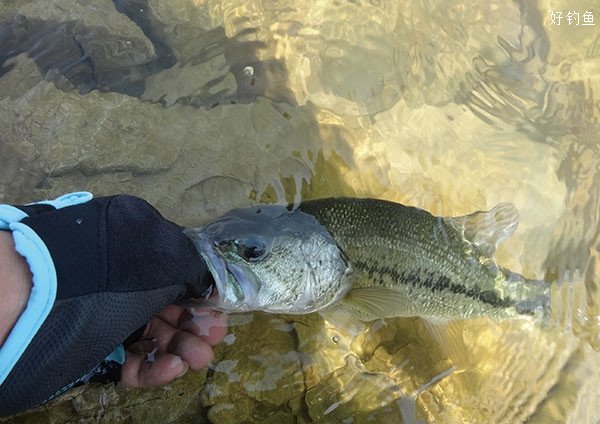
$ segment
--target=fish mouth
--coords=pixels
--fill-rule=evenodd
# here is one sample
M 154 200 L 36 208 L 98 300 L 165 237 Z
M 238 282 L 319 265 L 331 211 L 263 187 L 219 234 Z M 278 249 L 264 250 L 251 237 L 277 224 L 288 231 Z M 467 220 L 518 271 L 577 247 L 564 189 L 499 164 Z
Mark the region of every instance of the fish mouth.
M 248 311 L 256 297 L 258 289 L 256 276 L 249 270 L 234 263 L 227 262 L 222 256 L 217 247 L 210 237 L 201 231 L 193 230 L 185 230 L 184 233 L 192 240 L 198 251 L 206 263 L 207 267 L 213 278 L 217 293 L 213 307 L 227 312 L 236 311 Z

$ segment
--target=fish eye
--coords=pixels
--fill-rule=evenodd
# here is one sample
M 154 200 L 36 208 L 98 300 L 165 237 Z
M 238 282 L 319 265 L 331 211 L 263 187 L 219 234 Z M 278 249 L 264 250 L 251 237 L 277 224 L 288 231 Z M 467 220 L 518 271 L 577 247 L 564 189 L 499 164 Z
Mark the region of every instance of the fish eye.
M 266 255 L 266 247 L 263 241 L 259 239 L 253 238 L 250 238 L 242 240 L 237 240 L 236 242 L 238 255 L 248 262 L 257 261 L 263 259 Z

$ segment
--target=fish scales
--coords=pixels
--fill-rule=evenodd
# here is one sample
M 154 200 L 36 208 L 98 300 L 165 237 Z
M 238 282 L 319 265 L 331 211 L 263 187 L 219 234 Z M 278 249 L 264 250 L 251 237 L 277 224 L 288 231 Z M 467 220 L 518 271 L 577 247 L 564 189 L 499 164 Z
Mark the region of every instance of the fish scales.
M 218 294 L 209 306 L 229 312 L 260 310 L 266 312 L 296 314 L 333 310 L 340 308 L 348 310 L 364 321 L 380 318 L 402 316 L 419 316 L 431 319 L 450 319 L 483 316 L 501 318 L 529 315 L 537 318 L 546 316 L 549 309 L 549 285 L 542 281 L 532 281 L 497 266 L 492 257 L 497 244 L 515 231 L 518 223 L 518 212 L 511 204 L 500 204 L 486 212 L 478 212 L 462 217 L 437 217 L 421 209 L 376 199 L 330 198 L 303 202 L 297 209 L 276 205 L 265 205 L 233 210 L 206 226 L 186 231 L 205 260 L 214 279 Z
M 396 311 L 399 315 L 422 314 L 424 309 L 436 314 L 447 314 L 450 308 L 465 316 L 475 313 L 490 313 L 500 315 L 511 315 L 514 311 L 506 310 L 515 304 L 515 300 L 501 294 L 497 289 L 498 279 L 503 277 L 501 270 L 494 266 L 483 266 L 477 255 L 477 248 L 464 239 L 457 231 L 441 219 L 421 209 L 386 201 L 370 199 L 332 198 L 304 202 L 299 209 L 312 215 L 329 230 L 354 269 L 353 287 L 367 287 L 376 284 L 395 289 L 402 289 L 408 298 L 403 311 Z M 438 305 L 432 304 L 433 294 Z

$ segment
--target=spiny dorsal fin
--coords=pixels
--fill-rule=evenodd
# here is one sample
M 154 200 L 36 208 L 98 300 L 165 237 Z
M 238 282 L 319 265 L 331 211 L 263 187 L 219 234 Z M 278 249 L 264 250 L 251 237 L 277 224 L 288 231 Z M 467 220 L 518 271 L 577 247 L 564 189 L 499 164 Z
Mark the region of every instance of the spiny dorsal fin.
M 499 244 L 514 233 L 518 226 L 519 218 L 519 214 L 517 208 L 511 203 L 500 203 L 488 211 L 478 211 L 465 216 L 444 218 L 444 221 L 458 231 L 468 241 L 479 248 L 484 255 L 492 256 Z

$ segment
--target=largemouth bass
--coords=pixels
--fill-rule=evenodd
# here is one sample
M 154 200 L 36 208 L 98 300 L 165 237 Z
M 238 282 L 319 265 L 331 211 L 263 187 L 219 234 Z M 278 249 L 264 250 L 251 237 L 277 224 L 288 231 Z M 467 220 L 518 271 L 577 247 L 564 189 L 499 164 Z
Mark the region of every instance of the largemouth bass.
M 531 281 L 497 266 L 492 257 L 497 244 L 514 232 L 518 223 L 518 214 L 514 205 L 503 203 L 487 212 L 478 212 L 462 217 L 437 217 L 423 210 L 383 200 L 346 198 L 332 198 L 304 202 L 297 209 L 268 205 L 232 210 L 207 226 L 185 230 L 205 260 L 214 279 L 217 293 L 210 306 L 228 312 L 255 311 L 294 314 L 343 309 L 366 321 L 380 318 L 416 316 L 437 319 L 479 317 L 506 318 L 523 316 L 544 317 L 549 313 L 549 284 L 542 281 Z

